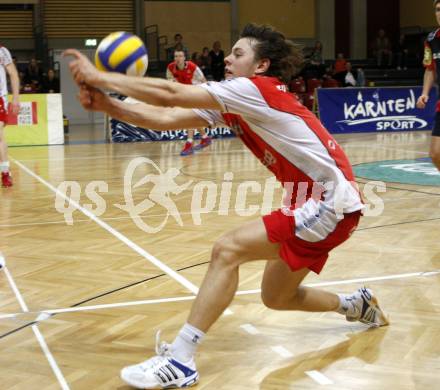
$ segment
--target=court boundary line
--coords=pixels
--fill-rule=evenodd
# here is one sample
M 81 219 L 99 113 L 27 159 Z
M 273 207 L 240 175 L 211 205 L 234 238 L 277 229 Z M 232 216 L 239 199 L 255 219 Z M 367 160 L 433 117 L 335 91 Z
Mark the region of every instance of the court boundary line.
M 39 321 L 37 317 L 42 314 L 53 315 L 67 313 L 87 311 L 111 309 L 115 308 L 166 303 L 171 303 L 194 300 L 196 297 L 193 295 L 187 296 L 143 300 L 104 304 L 85 306 L 72 307 L 53 309 L 42 310 L 34 312 L 27 312 L 35 315 L 35 321 L 39 322 L 51 318 L 43 316 Z M 359 283 L 375 282 L 387 280 L 394 280 L 418 277 L 427 277 L 440 275 L 440 269 L 434 269 L 436 270 L 398 274 L 341 280 L 310 283 L 305 283 L 304 286 L 309 287 L 318 287 L 335 286 Z M 235 296 L 260 294 L 262 289 L 254 289 L 252 290 L 240 290 L 236 292 Z M 11 313 L 7 314 L 0 314 L 0 320 L 17 318 L 23 315 L 23 313 Z
M 60 191 L 51 184 L 35 173 L 19 161 L 15 159 L 11 158 L 11 161 L 15 163 L 18 167 L 24 171 L 29 175 L 47 187 L 53 192 L 72 205 L 79 211 L 96 223 L 109 233 L 129 247 L 131 249 L 147 260 L 152 264 L 164 272 L 169 276 L 194 294 L 198 293 L 199 288 L 182 276 L 145 250 L 114 228 L 102 220 L 90 211 L 81 206 L 81 205 Z
M 53 192 L 72 205 L 79 211 L 103 228 L 105 230 L 148 261 L 195 295 L 198 295 L 199 288 L 177 272 L 141 247 L 117 230 L 102 220 L 90 211 L 81 206 L 81 205 L 56 188 L 51 184 L 38 175 L 19 161 L 11 157 L 11 161 L 15 163 L 19 168 L 51 190 Z M 229 315 L 233 314 L 230 309 L 226 309 L 223 315 Z
M 51 368 L 63 390 L 68 390 L 70 389 L 60 369 L 47 344 L 44 337 L 36 324 L 33 324 L 31 327 L 38 342 Z M 16 297 L 17 300 L 22 310 L 22 313 L 29 313 L 29 310 L 11 274 L 5 265 L 2 270 L 4 271 L 9 284 Z

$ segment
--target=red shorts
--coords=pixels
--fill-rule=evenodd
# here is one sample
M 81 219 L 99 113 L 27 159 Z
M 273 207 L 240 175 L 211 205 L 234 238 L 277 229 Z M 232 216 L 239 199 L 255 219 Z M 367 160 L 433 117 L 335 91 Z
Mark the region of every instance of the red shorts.
M 333 231 L 323 239 L 315 242 L 311 242 L 300 238 L 296 235 L 295 215 L 285 215 L 281 209 L 275 211 L 270 214 L 263 217 L 263 221 L 267 232 L 268 238 L 271 242 L 280 244 L 280 248 L 279 255 L 288 265 L 293 272 L 304 268 L 308 268 L 319 275 L 328 258 L 330 251 L 348 239 L 356 228 L 362 214 L 360 210 L 349 214 L 344 214 L 344 218 L 338 221 Z
M 4 125 L 6 125 L 8 121 L 8 114 L 7 107 L 3 98 L 1 96 L 0 98 L 0 122 L 3 122 Z

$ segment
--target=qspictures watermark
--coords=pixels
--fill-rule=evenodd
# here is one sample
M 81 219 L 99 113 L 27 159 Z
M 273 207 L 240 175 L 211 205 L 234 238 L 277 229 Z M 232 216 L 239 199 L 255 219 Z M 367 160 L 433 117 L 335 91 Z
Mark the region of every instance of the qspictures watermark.
M 215 213 L 220 216 L 227 216 L 234 212 L 236 216 L 247 217 L 269 214 L 272 210 L 280 208 L 287 214 L 291 213 L 293 208 L 301 207 L 310 197 L 318 201 L 325 195 L 327 206 L 331 206 L 335 213 L 342 218 L 344 212 L 357 198 L 357 190 L 361 193 L 365 207 L 363 211 L 365 216 L 380 216 L 384 210 L 384 203 L 378 193 L 386 192 L 386 183 L 378 181 L 371 181 L 365 184 L 361 190 L 356 183 L 343 182 L 337 186 L 333 182 L 321 183 L 300 182 L 296 183 L 287 182 L 282 185 L 273 177 L 269 177 L 262 183 L 252 180 L 235 182 L 233 172 L 224 172 L 222 183 L 206 180 L 185 180 L 180 184 L 176 183 L 177 178 L 183 179 L 180 170 L 173 167 L 163 172 L 154 161 L 145 157 L 137 157 L 129 163 L 124 174 L 124 203 L 117 203 L 110 205 L 127 213 L 137 227 L 147 233 L 157 233 L 164 227 L 171 217 L 177 225 L 184 227 L 182 212 L 176 205 L 176 197 L 183 194 L 189 197 L 190 214 L 193 225 L 202 225 L 204 214 Z M 109 192 L 109 184 L 104 181 L 91 181 L 83 189 L 77 181 L 65 181 L 59 184 L 55 200 L 55 209 L 64 216 L 67 225 L 73 225 L 75 212 L 79 210 L 74 203 L 66 200 L 66 197 L 78 204 L 85 196 L 88 200 L 81 206 L 98 217 L 104 214 L 109 206 L 102 195 Z M 158 215 L 159 221 L 153 224 L 147 213 L 154 207 L 160 207 L 163 211 Z M 256 196 L 260 196 L 260 201 L 255 201 Z M 330 193 L 332 199 L 328 199 Z

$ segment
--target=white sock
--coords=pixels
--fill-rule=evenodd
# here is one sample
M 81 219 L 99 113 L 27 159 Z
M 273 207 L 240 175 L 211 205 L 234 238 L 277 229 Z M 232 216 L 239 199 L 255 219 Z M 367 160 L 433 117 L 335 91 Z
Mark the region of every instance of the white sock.
M 351 293 L 350 295 L 346 294 L 337 294 L 339 298 L 340 301 L 339 306 L 336 311 L 341 314 L 345 315 L 349 314 L 350 315 L 355 315 L 354 310 L 355 310 L 353 306 L 354 305 L 349 302 L 353 299 Z
M 171 352 L 174 357 L 179 361 L 183 363 L 190 361 L 194 356 L 197 348 L 202 341 L 205 335 L 205 333 L 198 329 L 187 323 L 181 328 L 181 329 L 174 341 L 171 345 Z
M 0 171 L 3 172 L 9 172 L 10 165 L 9 161 L 4 161 L 0 163 Z
M 193 138 L 187 138 L 187 142 L 189 143 L 193 143 Z

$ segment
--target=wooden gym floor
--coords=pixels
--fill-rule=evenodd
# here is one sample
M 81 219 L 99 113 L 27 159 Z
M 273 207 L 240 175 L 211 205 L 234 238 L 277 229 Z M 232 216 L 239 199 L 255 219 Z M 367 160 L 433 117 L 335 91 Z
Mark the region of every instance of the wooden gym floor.
M 0 389 L 128 389 L 119 378 L 120 367 L 141 361 L 153 354 L 155 332 L 162 328 L 162 338 L 170 342 L 185 320 L 193 298 L 206 270 L 212 244 L 222 233 L 258 216 L 241 216 L 235 209 L 235 193 L 240 182 L 249 180 L 264 184 L 271 174 L 236 140 L 222 140 L 192 157 L 180 158 L 181 142 L 137 144 L 90 144 L 10 149 L 15 186 L 10 189 L 0 189 L 0 248 L 7 260 L 7 270 L 0 273 Z M 201 379 L 198 389 L 352 389 L 360 390 L 397 389 L 434 389 L 440 381 L 440 187 L 387 183 L 388 189 L 380 195 L 385 205 L 384 213 L 376 217 L 364 217 L 352 238 L 334 251 L 320 277 L 311 274 L 306 281 L 335 292 L 351 292 L 365 283 L 375 291 L 392 322 L 389 327 L 368 330 L 361 323 L 349 323 L 335 313 L 276 312 L 263 307 L 258 293 L 264 261 L 241 267 L 239 289 L 242 293 L 235 298 L 228 313 L 215 324 L 198 353 L 197 361 Z M 134 157 L 148 157 L 164 172 L 173 167 L 181 169 L 176 181 L 180 186 L 192 180 L 185 192 L 171 196 L 180 214 L 183 227 L 170 215 L 163 229 L 155 233 L 144 232 L 135 222 L 157 226 L 166 220 L 166 210 L 157 204 L 134 218 L 115 204 L 124 205 L 124 172 Z M 337 137 L 353 163 L 426 157 L 430 138 L 428 132 L 388 134 L 363 134 Z M 218 215 L 218 206 L 195 223 L 190 212 L 196 188 L 205 180 L 221 185 L 224 172 L 233 172 L 233 193 L 227 215 Z M 107 209 L 94 218 L 87 205 L 97 206 L 86 194 L 86 186 L 93 181 L 105 181 L 109 190 L 100 194 Z M 65 180 L 79 183 L 67 191 L 67 196 L 79 201 L 79 209 L 71 205 L 73 223 L 69 225 L 57 210 L 69 207 L 60 185 Z M 134 205 L 148 198 L 148 184 L 133 189 Z M 57 314 L 32 326 L 27 325 L 44 310 L 53 310 Z M 155 169 L 144 165 L 135 172 L 135 182 Z M 248 204 L 261 204 L 262 197 L 261 193 L 248 195 Z M 4 315 L 29 312 L 8 318 Z

